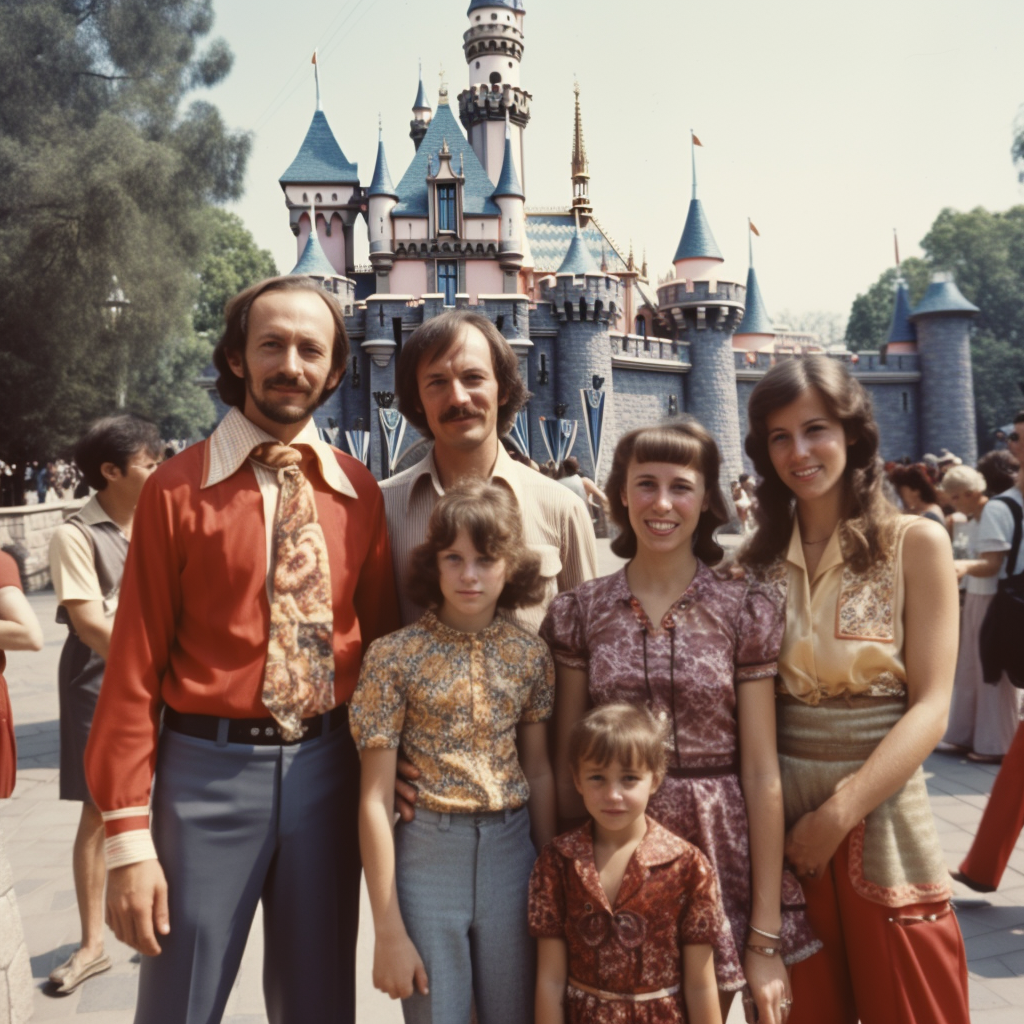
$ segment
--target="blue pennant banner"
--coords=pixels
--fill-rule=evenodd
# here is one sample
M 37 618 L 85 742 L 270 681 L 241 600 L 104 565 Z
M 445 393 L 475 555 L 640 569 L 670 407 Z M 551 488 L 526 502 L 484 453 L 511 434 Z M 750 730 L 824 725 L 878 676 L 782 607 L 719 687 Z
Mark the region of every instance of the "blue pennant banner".
M 576 440 L 578 429 L 578 420 L 572 420 L 548 418 L 541 416 L 539 420 L 545 445 L 551 459 L 559 466 L 571 452 Z
M 361 461 L 365 465 L 369 466 L 370 444 L 370 431 L 363 429 L 345 431 L 345 436 L 349 451 L 351 455 Z
M 606 393 L 600 390 L 582 388 L 580 392 L 584 415 L 584 421 L 593 467 L 594 479 L 598 477 L 603 438 L 604 412 Z
M 378 408 L 382 436 L 384 441 L 384 451 L 387 459 L 382 460 L 385 478 L 391 476 L 399 458 L 407 421 L 397 409 L 385 408 Z
M 517 412 L 515 420 L 507 437 L 524 456 L 530 457 L 530 438 L 528 412 L 526 407 Z

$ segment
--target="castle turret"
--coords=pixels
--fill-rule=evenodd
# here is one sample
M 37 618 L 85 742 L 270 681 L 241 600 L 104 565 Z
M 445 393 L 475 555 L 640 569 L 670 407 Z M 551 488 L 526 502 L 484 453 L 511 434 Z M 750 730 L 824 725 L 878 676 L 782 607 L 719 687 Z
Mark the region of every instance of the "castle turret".
M 893 354 L 912 354 L 917 352 L 917 335 L 913 324 L 910 319 L 911 313 L 911 305 L 907 286 L 901 277 L 897 277 L 893 314 L 885 346 L 886 355 Z
M 499 179 L 492 195 L 501 212 L 499 231 L 499 260 L 504 276 L 504 292 L 509 293 L 518 293 L 518 273 L 523 263 L 524 244 L 526 239 L 525 226 L 525 196 L 516 172 L 512 146 L 510 124 L 507 119 L 503 165 Z
M 376 293 L 385 294 L 390 291 L 388 277 L 394 261 L 391 214 L 398 202 L 398 196 L 391 179 L 386 159 L 381 128 L 379 128 L 378 151 L 372 181 L 367 193 L 368 199 L 367 217 L 370 260 L 376 275 Z
M 575 101 L 573 146 L 571 167 L 573 195 L 572 206 L 579 216 L 581 224 L 585 227 L 593 211 L 589 198 L 589 164 L 586 153 L 582 127 L 579 84 L 577 81 L 574 85 Z
M 339 275 L 346 275 L 354 271 L 354 257 L 352 229 L 360 212 L 358 167 L 346 158 L 333 133 L 320 104 L 318 71 L 315 67 L 317 75 L 317 106 L 308 130 L 297 155 L 279 180 L 285 195 L 291 229 L 297 237 L 297 256 L 304 252 L 311 230 L 308 211 L 314 204 L 318 212 L 319 228 L 325 254 Z
M 497 184 L 503 163 L 504 151 L 504 122 L 507 114 L 512 125 L 511 141 L 518 179 L 525 186 L 523 131 L 529 119 L 531 95 L 520 87 L 520 67 L 524 45 L 523 27 L 525 11 L 523 0 L 471 0 L 467 13 L 470 28 L 464 33 L 464 52 L 469 71 L 469 87 L 458 96 L 460 118 L 477 157 L 493 183 Z
M 775 338 L 775 333 L 761 294 L 753 261 L 752 240 L 755 229 L 748 219 L 749 249 L 749 266 L 746 285 L 744 315 L 733 337 L 733 347 L 740 350 L 757 351 L 773 345 Z
M 685 224 L 673 261 L 677 278 L 694 280 L 704 278 L 717 266 L 724 262 L 697 194 L 697 181 L 695 159 L 695 146 L 702 145 L 691 130 L 692 190 L 691 199 Z
M 350 315 L 353 309 L 355 285 L 354 281 L 338 273 L 324 252 L 315 228 L 310 232 L 301 256 L 289 276 L 308 276 L 318 281 L 325 290 L 333 293 L 338 299 L 346 315 Z M 316 211 L 314 206 L 310 212 L 310 222 L 316 224 Z
M 977 460 L 976 422 L 970 344 L 970 321 L 981 311 L 963 296 L 949 273 L 936 273 L 922 300 L 908 317 L 916 332 L 921 371 L 920 399 L 921 409 L 921 443 L 925 451 L 935 453 L 946 448 L 972 466 Z
M 427 131 L 432 115 L 432 109 L 427 99 L 423 83 L 421 62 L 420 66 L 418 90 L 413 107 L 413 118 L 410 124 L 410 137 L 413 141 L 417 151 Z

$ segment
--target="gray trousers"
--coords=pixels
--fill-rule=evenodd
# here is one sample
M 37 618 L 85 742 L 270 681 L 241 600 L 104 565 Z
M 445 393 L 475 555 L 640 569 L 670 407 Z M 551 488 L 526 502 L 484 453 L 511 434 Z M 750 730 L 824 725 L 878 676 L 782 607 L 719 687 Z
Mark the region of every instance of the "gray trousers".
M 530 836 L 530 820 L 525 808 L 515 811 L 478 814 L 444 814 L 418 809 L 412 823 L 399 822 L 395 829 L 397 891 L 404 924 L 427 969 L 429 995 L 415 994 L 402 1002 L 406 1024 L 468 1024 L 474 999 L 479 1024 L 531 1024 L 534 1018 L 535 944 L 528 932 L 528 883 L 536 855 Z
M 189 737 L 165 729 L 161 735 L 153 795 L 153 836 L 169 889 L 170 935 L 159 939 L 163 952 L 155 958 L 143 957 L 135 1024 L 216 1024 L 221 1020 L 242 956 L 258 902 L 262 901 L 264 922 L 264 990 L 269 1021 L 275 1024 L 353 1024 L 355 1015 L 355 955 L 361 869 L 357 833 L 359 758 L 348 730 L 344 729 L 289 747 L 225 744 Z

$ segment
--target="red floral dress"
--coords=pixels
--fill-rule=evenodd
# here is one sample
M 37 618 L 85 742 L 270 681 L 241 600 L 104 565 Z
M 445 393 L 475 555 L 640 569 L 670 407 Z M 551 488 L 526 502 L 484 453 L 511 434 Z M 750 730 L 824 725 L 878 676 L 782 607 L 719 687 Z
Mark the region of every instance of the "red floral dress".
M 537 938 L 560 938 L 566 942 L 569 979 L 565 1006 L 567 1024 L 681 1024 L 686 1018 L 682 981 L 682 952 L 685 945 L 712 944 L 726 926 L 714 873 L 701 851 L 647 817 L 648 830 L 628 864 L 613 907 L 607 899 L 596 868 L 591 823 L 556 838 L 544 848 L 534 868 L 530 883 L 529 930 Z M 610 994 L 628 995 L 675 988 L 674 993 L 643 1002 L 602 998 L 574 986 L 573 982 Z

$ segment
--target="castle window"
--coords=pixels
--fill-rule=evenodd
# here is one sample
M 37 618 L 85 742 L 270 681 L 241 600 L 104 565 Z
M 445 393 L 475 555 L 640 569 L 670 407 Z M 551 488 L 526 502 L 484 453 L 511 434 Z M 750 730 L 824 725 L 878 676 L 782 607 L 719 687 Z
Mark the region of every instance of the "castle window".
M 493 85 L 501 82 L 501 76 L 500 72 L 494 71 L 490 73 L 489 78 L 490 83 Z
M 475 67 L 477 68 L 475 69 L 479 69 L 481 65 L 480 66 L 480 61 L 476 61 Z
M 318 192 L 315 197 L 315 202 L 319 204 L 322 203 L 322 195 Z
M 637 316 L 635 324 L 635 333 L 641 337 L 646 339 L 646 322 L 643 317 Z
M 302 200 L 304 203 L 308 203 L 308 193 L 303 192 L 302 196 Z
M 457 289 L 458 266 L 456 261 L 437 261 L 437 285 L 438 291 L 444 293 L 444 306 L 454 306 Z
M 437 189 L 438 211 L 438 230 L 455 232 L 457 228 L 456 207 L 456 185 L 438 185 Z
M 336 192 L 332 194 L 332 201 L 337 202 L 338 198 L 338 196 Z
M 905 412 L 909 411 L 909 395 L 907 391 L 902 391 L 902 410 Z

